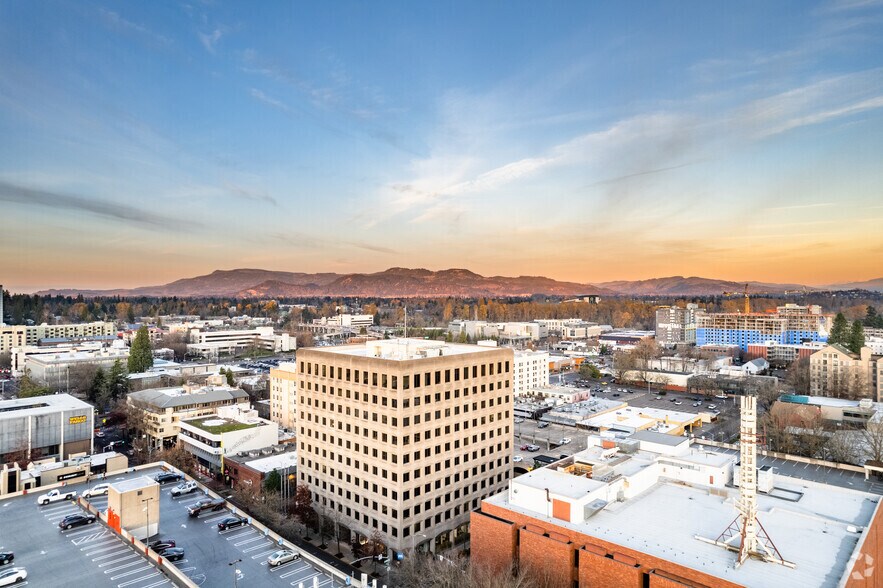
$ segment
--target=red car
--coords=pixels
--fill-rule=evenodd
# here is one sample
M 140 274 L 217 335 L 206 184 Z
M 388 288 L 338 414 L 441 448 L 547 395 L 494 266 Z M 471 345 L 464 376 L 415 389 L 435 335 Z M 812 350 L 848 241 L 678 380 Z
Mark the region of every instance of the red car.
M 529 445 L 525 444 L 520 446 L 520 450 L 524 451 L 528 449 Z

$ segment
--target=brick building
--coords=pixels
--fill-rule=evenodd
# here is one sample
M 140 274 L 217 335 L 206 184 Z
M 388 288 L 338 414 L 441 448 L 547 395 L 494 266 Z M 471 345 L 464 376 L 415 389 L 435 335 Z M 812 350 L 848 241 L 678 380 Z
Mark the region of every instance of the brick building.
M 534 470 L 511 481 L 509 490 L 482 501 L 481 509 L 472 513 L 471 550 L 473 566 L 489 566 L 503 573 L 515 565 L 543 571 L 554 586 L 565 588 L 747 587 L 824 586 L 870 587 L 883 585 L 883 575 L 873 574 L 873 562 L 883 557 L 879 495 L 808 480 L 782 477 L 770 471 L 758 471 L 758 518 L 790 567 L 753 558 L 736 567 L 736 554 L 713 543 L 732 522 L 737 513 L 735 503 L 739 493 L 732 485 L 736 456 L 693 444 L 687 439 L 642 432 L 624 441 L 590 438 L 588 449 L 549 467 Z

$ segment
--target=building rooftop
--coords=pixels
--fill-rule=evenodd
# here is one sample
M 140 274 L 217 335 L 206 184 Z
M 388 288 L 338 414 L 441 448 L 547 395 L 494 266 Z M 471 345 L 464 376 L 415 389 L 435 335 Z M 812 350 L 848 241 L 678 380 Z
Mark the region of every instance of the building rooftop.
M 146 476 L 142 476 L 134 478 L 110 483 L 110 486 L 120 493 L 127 492 L 153 486 L 157 486 L 158 484 L 153 478 Z
M 642 430 L 634 433 L 629 438 L 634 440 L 676 447 L 684 443 L 689 443 L 689 439 L 685 437 L 646 430 Z
M 249 396 L 243 389 L 226 386 L 209 386 L 188 392 L 184 387 L 149 389 L 130 393 L 129 396 L 132 400 L 158 408 L 171 408 L 192 405 L 192 404 L 221 402 L 229 400 L 248 400 Z
M 254 458 L 240 458 L 236 457 L 232 458 L 236 461 L 262 473 L 268 473 L 272 471 L 288 468 L 297 468 L 297 451 L 293 447 L 291 450 L 273 454 L 273 455 Z
M 430 358 L 498 351 L 503 348 L 463 344 L 448 343 L 430 340 L 408 338 L 370 341 L 364 344 L 348 345 L 309 349 L 317 352 L 398 361 L 417 360 Z
M 734 567 L 736 554 L 696 538 L 717 539 L 736 517 L 737 490 L 729 487 L 717 488 L 713 494 L 705 487 L 667 481 L 664 477 L 636 496 L 620 501 L 593 503 L 594 513 L 581 522 L 574 523 L 551 518 L 534 510 L 511 504 L 509 491 L 485 499 L 489 503 L 670 561 L 741 585 L 754 587 L 807 586 L 837 586 L 858 552 L 863 530 L 870 522 L 878 506 L 880 496 L 811 481 L 777 476 L 776 487 L 790 492 L 797 500 L 780 498 L 762 493 L 758 495 L 758 517 L 786 561 L 796 564 L 795 568 L 750 559 L 738 568 Z M 543 490 L 551 487 L 555 493 L 575 498 L 592 491 L 600 483 L 592 479 L 552 470 L 536 470 L 512 482 Z M 680 460 L 698 459 L 723 462 L 734 457 L 706 451 L 676 457 Z
M 56 394 L 29 398 L 24 398 L 0 401 L 0 418 L 18 418 L 24 416 L 35 416 L 54 413 L 64 410 L 80 410 L 84 409 L 93 410 L 92 406 L 68 394 Z
M 245 421 L 213 415 L 194 419 L 183 420 L 182 422 L 200 429 L 214 435 L 252 428 L 262 425 L 262 421 L 256 419 Z
M 624 431 L 650 429 L 658 432 L 665 433 L 677 429 L 685 424 L 693 422 L 701 418 L 698 414 L 678 411 L 672 411 L 647 407 L 643 408 L 627 406 L 622 408 L 596 415 L 581 422 L 581 425 L 593 428 L 616 428 Z

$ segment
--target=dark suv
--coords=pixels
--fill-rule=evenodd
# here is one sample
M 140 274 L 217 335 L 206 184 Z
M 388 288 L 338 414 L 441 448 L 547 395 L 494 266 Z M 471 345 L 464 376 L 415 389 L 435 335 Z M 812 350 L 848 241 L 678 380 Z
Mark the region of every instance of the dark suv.
M 180 474 L 172 472 L 164 472 L 156 475 L 154 478 L 155 482 L 162 484 L 170 482 L 177 482 L 182 480 L 185 478 Z
M 218 511 L 223 509 L 225 505 L 225 501 L 221 499 L 216 500 L 212 499 L 203 499 L 188 507 L 189 516 L 194 517 L 199 516 L 202 512 L 209 511 Z

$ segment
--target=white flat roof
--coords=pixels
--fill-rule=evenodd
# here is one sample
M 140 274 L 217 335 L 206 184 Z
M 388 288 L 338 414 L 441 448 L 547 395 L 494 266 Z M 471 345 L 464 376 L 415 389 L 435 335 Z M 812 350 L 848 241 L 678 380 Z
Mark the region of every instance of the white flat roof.
M 548 489 L 552 493 L 574 499 L 578 499 L 599 488 L 606 486 L 606 483 L 583 476 L 575 475 L 545 467 L 542 467 L 518 477 L 516 485 L 520 485 L 542 490 Z
M 779 565 L 750 559 L 738 568 L 734 568 L 735 554 L 720 547 L 697 540 L 695 535 L 715 540 L 736 517 L 735 499 L 738 493 L 732 490 L 727 498 L 710 495 L 706 490 L 662 481 L 636 497 L 621 503 L 612 503 L 584 522 L 572 523 L 550 518 L 528 509 L 509 504 L 507 491 L 486 499 L 489 503 L 645 553 L 739 584 L 754 588 L 792 586 L 815 587 L 835 587 L 845 572 L 861 535 L 847 530 L 848 524 L 863 528 L 871 521 L 880 497 L 862 492 L 795 479 L 795 486 L 804 494 L 798 503 L 758 494 L 758 517 L 785 560 L 797 564 L 794 569 Z
M 597 415 L 585 420 L 581 424 L 594 427 L 610 427 L 617 426 L 641 429 L 653 423 L 657 423 L 659 431 L 665 432 L 685 423 L 693 421 L 699 418 L 698 414 L 650 408 L 626 407 Z
M 316 348 L 310 348 L 311 351 L 334 354 L 402 361 L 425 359 L 429 357 L 460 355 L 498 351 L 506 348 L 450 343 L 420 339 L 408 339 L 374 340 L 361 344 Z
M 240 462 L 256 470 L 267 473 L 272 471 L 289 467 L 295 468 L 297 465 L 297 451 L 289 451 L 277 454 L 261 458 Z
M 56 413 L 63 410 L 93 409 L 92 405 L 86 403 L 68 394 L 53 394 L 41 396 L 0 401 L 0 419 L 7 418 L 17 418 L 25 416 L 32 416 Z
M 122 493 L 134 490 L 136 490 L 152 486 L 157 486 L 158 484 L 154 479 L 147 476 L 142 476 L 134 478 L 110 483 L 110 486 L 118 492 Z

